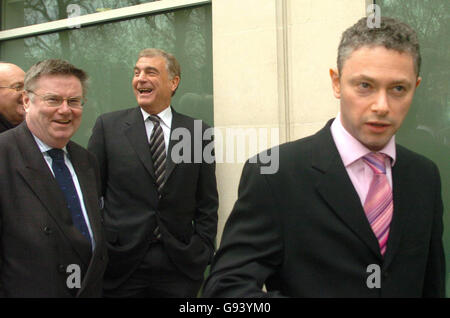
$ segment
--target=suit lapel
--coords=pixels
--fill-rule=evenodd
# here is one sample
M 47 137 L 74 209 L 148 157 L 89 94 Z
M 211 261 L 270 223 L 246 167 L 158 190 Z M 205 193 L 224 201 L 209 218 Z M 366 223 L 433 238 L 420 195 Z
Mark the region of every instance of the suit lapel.
M 181 116 L 172 108 L 172 115 L 171 132 L 169 142 L 167 155 L 166 162 L 166 170 L 165 181 L 166 183 L 169 177 L 172 173 L 176 166 L 172 158 L 172 152 L 174 145 L 174 144 L 179 141 L 172 140 L 172 132 L 176 129 L 181 127 L 186 128 L 184 124 L 183 126 L 183 121 Z
M 78 291 L 77 295 L 80 295 L 85 289 L 95 267 L 95 263 L 98 257 L 102 252 L 102 229 L 101 220 L 96 183 L 91 181 L 96 180 L 96 175 L 94 169 L 89 163 L 90 162 L 86 152 L 82 151 L 71 142 L 69 142 L 67 148 L 73 166 L 83 195 L 83 200 L 89 220 L 95 244 L 95 248 L 91 256 L 90 250 L 85 246 L 82 250 L 81 247 L 79 253 L 83 254 L 86 264 L 89 264 L 88 268 L 82 282 L 82 286 Z M 87 245 L 87 239 L 82 235 L 78 238 L 81 240 Z M 80 234 L 78 230 L 76 234 Z
M 73 247 L 81 259 L 85 264 L 89 264 L 90 256 L 90 247 L 85 237 L 74 228 L 70 212 L 67 207 L 61 190 L 49 168 L 32 135 L 24 122 L 21 127 L 17 132 L 18 144 L 25 164 L 23 168 L 19 168 L 19 172 L 28 184 L 32 190 L 58 226 L 63 234 Z
M 74 146 L 73 142 L 68 142 L 67 149 L 79 183 L 83 196 L 83 201 L 89 220 L 90 225 L 95 242 L 100 242 L 99 231 L 101 227 L 100 221 L 99 207 L 96 184 L 91 181 L 96 179 L 94 171 L 92 167 L 89 163 L 89 159 L 87 153 Z M 87 239 L 82 235 L 78 237 L 87 243 Z M 85 259 L 89 261 L 90 255 L 85 255 Z M 77 231 L 78 234 L 81 234 Z
M 70 223 L 70 215 L 63 213 L 64 200 L 61 195 L 61 191 L 48 166 L 33 137 L 27 128 L 26 124 L 22 124 L 20 130 L 17 131 L 17 143 L 22 155 L 24 166 L 18 169 L 20 173 L 42 204 L 48 211 L 53 218 L 60 223 Z
M 312 167 L 322 173 L 315 187 L 322 197 L 343 222 L 347 224 L 352 231 L 364 242 L 377 257 L 381 258 L 381 254 L 379 250 L 378 242 L 372 230 L 365 214 L 358 195 L 349 177 L 343 164 L 331 134 L 330 128 L 332 120 L 327 123 L 327 126 L 316 134 L 316 141 L 312 156 Z
M 139 107 L 129 114 L 129 116 L 125 119 L 124 126 L 124 132 L 130 143 L 132 145 L 140 160 L 150 174 L 152 178 L 156 180 L 149 144 L 147 138 L 145 126 L 141 112 Z M 168 179 L 173 172 L 177 165 L 173 160 L 171 155 L 174 145 L 180 141 L 176 140 L 172 140 L 172 133 L 175 129 L 180 128 L 188 129 L 189 126 L 180 114 L 178 114 L 172 107 L 172 113 L 171 134 L 169 142 L 166 160 L 166 170 L 165 181 L 167 182 Z M 189 130 L 190 135 L 189 136 L 191 144 L 193 148 L 194 136 L 194 131 Z
M 124 132 L 135 151 L 138 157 L 148 172 L 149 172 L 153 179 L 156 179 L 153 166 L 149 144 L 147 137 L 145 126 L 140 108 L 138 106 L 135 110 L 129 113 L 128 117 L 125 118 L 124 125 Z
M 396 162 L 392 169 L 393 193 L 393 199 L 394 209 L 392 219 L 390 226 L 384 265 L 386 269 L 391 263 L 398 249 L 402 234 L 403 234 L 403 226 L 406 222 L 406 219 L 408 215 L 407 211 L 412 211 L 415 209 L 414 204 L 414 200 L 411 200 L 411 183 L 407 180 L 409 174 L 404 172 L 407 171 L 408 162 L 404 158 L 402 151 L 396 146 L 397 154 Z

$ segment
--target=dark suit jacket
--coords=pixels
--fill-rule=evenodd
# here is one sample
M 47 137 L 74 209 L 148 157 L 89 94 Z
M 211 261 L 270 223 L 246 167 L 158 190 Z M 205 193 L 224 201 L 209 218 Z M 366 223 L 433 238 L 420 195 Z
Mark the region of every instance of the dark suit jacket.
M 14 127 L 9 121 L 0 114 L 0 133 L 1 133 Z
M 213 254 L 217 227 L 217 216 L 218 198 L 215 173 L 215 163 L 207 163 L 201 160 L 197 163 L 173 163 L 170 154 L 176 143 L 172 139 L 169 144 L 166 173 L 166 181 L 159 201 L 156 186 L 150 149 L 140 108 L 136 107 L 102 115 L 97 120 L 88 147 L 97 157 L 101 172 L 105 202 L 105 222 L 110 260 L 105 277 L 105 289 L 112 289 L 116 287 L 128 277 L 139 264 L 153 241 L 161 240 L 169 256 L 179 270 L 194 280 L 203 278 L 203 273 Z M 173 116 L 171 135 L 176 128 L 185 128 L 191 137 L 188 141 L 191 161 L 194 159 L 194 148 L 199 146 L 201 151 L 209 143 L 200 139 L 207 126 L 197 121 L 196 133 L 193 119 L 178 113 L 172 109 Z
M 318 297 L 415 297 L 444 295 L 445 271 L 442 238 L 443 227 L 440 179 L 437 167 L 429 160 L 398 145 L 396 162 L 392 169 L 393 183 L 394 209 L 387 249 L 384 260 L 380 253 L 377 240 L 369 224 L 358 196 L 346 171 L 333 140 L 330 130 L 331 120 L 327 126 L 312 136 L 279 146 L 279 172 L 262 176 L 259 172 L 260 165 L 247 163 L 244 167 L 239 187 L 238 199 L 226 224 L 220 247 L 212 263 L 211 272 L 204 289 L 204 297 L 262 296 L 261 287 L 265 282 L 269 296 Z M 373 269 L 367 267 L 372 264 L 380 265 L 380 288 L 368 288 L 367 281 L 376 282 Z
M 83 148 L 73 142 L 68 142 L 67 149 L 84 195 L 84 202 L 89 218 L 95 241 L 95 249 L 92 254 L 90 243 L 74 226 L 62 192 L 59 187 L 25 122 L 0 135 L 0 238 L 1 242 L 0 255 L 0 295 L 8 297 L 101 297 L 102 279 L 107 260 L 106 248 L 101 227 L 101 218 L 99 206 L 99 175 L 95 158 Z M 68 289 L 66 282 L 73 282 L 71 275 L 74 271 L 66 272 L 69 264 L 78 264 L 81 270 L 81 288 Z

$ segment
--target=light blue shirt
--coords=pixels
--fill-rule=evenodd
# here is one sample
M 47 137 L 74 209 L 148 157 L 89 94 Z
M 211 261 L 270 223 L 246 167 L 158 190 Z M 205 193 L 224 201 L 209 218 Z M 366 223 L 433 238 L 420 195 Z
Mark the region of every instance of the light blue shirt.
M 69 157 L 66 147 L 63 148 L 64 156 L 64 161 L 70 172 L 76 189 L 78 195 L 83 216 L 85 221 L 91 238 L 92 246 L 92 250 L 94 250 L 95 244 L 92 231 L 86 209 L 84 203 L 83 195 L 81 189 L 78 179 L 72 164 Z M 52 159 L 47 151 L 53 148 L 43 142 L 37 137 L 34 134 L 33 136 L 40 150 L 41 151 L 48 166 L 54 177 L 54 173 L 52 169 Z

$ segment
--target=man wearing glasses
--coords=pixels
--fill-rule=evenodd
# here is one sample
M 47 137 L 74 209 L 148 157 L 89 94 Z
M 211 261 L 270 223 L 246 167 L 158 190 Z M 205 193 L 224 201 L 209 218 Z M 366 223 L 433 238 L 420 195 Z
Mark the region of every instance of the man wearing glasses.
M 23 102 L 27 117 L 22 124 L 0 135 L 0 244 L 1 248 L 0 263 L 0 297 L 100 297 L 102 290 L 102 278 L 107 262 L 106 248 L 102 232 L 99 200 L 100 186 L 98 166 L 93 155 L 70 139 L 80 126 L 86 91 L 87 73 L 63 60 L 46 60 L 33 65 L 25 76 Z
M 22 96 L 25 72 L 18 66 L 10 63 L 0 62 L 0 133 L 12 128 L 22 122 L 25 116 L 25 112 L 23 107 Z

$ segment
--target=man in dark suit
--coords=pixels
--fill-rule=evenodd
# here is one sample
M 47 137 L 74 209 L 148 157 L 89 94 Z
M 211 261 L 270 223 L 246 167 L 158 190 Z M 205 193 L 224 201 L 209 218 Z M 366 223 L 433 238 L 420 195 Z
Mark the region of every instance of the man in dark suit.
M 24 123 L 0 135 L 0 239 L 1 243 L 0 272 L 0 296 L 9 297 L 100 297 L 102 293 L 102 277 L 107 263 L 107 252 L 102 230 L 99 203 L 100 183 L 98 167 L 94 156 L 70 139 L 80 125 L 87 76 L 85 72 L 62 60 L 45 60 L 31 67 L 25 78 L 24 106 L 27 114 Z
M 18 66 L 10 63 L 0 62 L 0 133 L 12 128 L 18 125 L 24 120 L 25 112 L 23 107 L 22 94 L 24 83 L 25 72 Z
M 438 169 L 433 162 L 395 143 L 394 135 L 407 113 L 416 88 L 419 84 L 420 56 L 416 33 L 408 26 L 390 18 L 382 18 L 380 28 L 368 29 L 366 17 L 344 32 L 338 51 L 338 69 L 330 70 L 334 95 L 340 100 L 340 114 L 315 135 L 281 145 L 279 149 L 279 172 L 272 174 L 260 174 L 261 164 L 245 164 L 240 181 L 238 199 L 226 224 L 221 243 L 211 267 L 211 274 L 205 284 L 204 297 L 276 296 L 311 297 L 444 297 L 445 269 L 442 238 L 443 231 L 441 189 Z M 267 291 L 261 291 L 264 283 Z
M 172 55 L 157 49 L 146 49 L 140 52 L 134 71 L 132 85 L 139 107 L 118 111 L 100 116 L 97 120 L 87 148 L 97 156 L 100 167 L 105 203 L 105 225 L 110 261 L 105 275 L 104 286 L 106 297 L 195 297 L 203 281 L 203 274 L 213 255 L 217 224 L 218 199 L 214 161 L 204 160 L 202 153 L 209 141 L 202 138 L 207 126 L 200 121 L 177 113 L 171 106 L 171 99 L 177 88 L 180 80 L 180 66 Z

